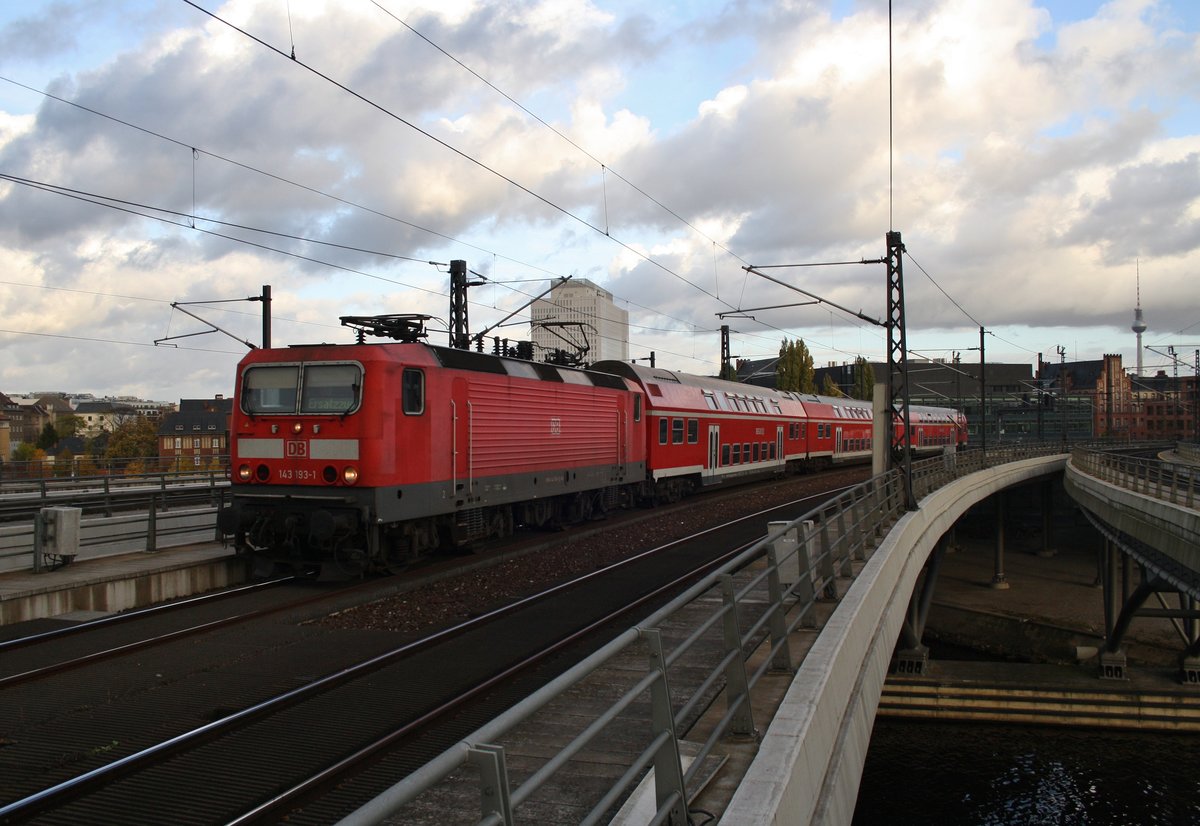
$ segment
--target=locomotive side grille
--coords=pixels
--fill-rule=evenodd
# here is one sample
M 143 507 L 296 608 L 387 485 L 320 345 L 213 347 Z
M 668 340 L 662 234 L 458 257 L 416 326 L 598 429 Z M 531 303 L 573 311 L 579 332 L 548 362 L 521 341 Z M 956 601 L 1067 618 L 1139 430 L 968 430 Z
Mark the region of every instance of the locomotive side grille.
M 482 535 L 485 530 L 484 518 L 482 509 L 478 508 L 474 508 L 466 510 L 460 511 L 457 518 L 457 526 L 463 535 L 470 536 Z

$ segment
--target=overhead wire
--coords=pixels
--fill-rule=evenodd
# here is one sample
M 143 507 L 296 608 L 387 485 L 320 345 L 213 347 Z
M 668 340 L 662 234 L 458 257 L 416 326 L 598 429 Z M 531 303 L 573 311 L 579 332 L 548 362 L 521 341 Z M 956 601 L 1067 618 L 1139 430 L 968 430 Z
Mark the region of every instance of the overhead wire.
M 573 221 L 611 240 L 622 248 L 691 287 L 719 301 L 713 294 L 630 244 L 619 239 L 577 214 L 524 185 L 512 178 L 387 108 L 382 104 L 355 90 L 316 68 L 296 58 L 292 58 L 277 47 L 215 13 L 204 8 L 192 0 L 181 1 L 299 67 L 357 99 L 384 115 L 422 135 L 463 159 L 514 187 Z
M 604 174 L 611 174 L 648 200 L 707 240 L 744 264 L 749 264 L 746 260 L 720 242 L 714 239 L 683 216 L 622 175 L 587 149 L 527 107 L 442 46 L 398 16 L 377 0 L 370 0 L 370 2 L 395 21 L 459 66 L 505 99 L 587 157 L 599 166 Z
M 183 148 L 191 153 L 198 152 L 239 168 L 329 199 L 340 204 L 369 213 L 445 240 L 487 253 L 522 267 L 547 274 L 549 278 L 560 277 L 556 273 L 539 266 L 495 252 L 392 215 L 363 204 L 321 190 L 210 150 L 194 146 L 187 142 L 145 127 L 5 76 L 0 75 L 0 80 L 55 101 Z M 618 296 L 628 304 L 683 324 L 690 324 L 667 313 Z M 249 231 L 277 234 L 281 236 L 338 246 L 334 244 L 247 226 Z M 377 254 L 426 263 L 419 259 L 377 251 Z M 217 223 L 221 223 L 215 219 L 190 215 L 186 217 Z M 363 252 L 369 251 L 347 245 L 342 246 L 347 249 Z M 515 294 L 531 297 L 527 292 L 512 289 Z M 655 330 L 656 328 L 633 325 L 637 329 Z M 313 263 L 322 264 L 319 259 L 310 259 Z M 195 229 L 194 225 L 189 223 L 186 228 Z M 234 240 L 240 240 L 229 236 L 221 236 Z M 409 286 L 398 281 L 398 286 Z M 97 194 L 96 198 L 108 198 Z M 431 292 L 423 288 L 413 288 Z M 508 282 L 489 282 L 504 284 Z

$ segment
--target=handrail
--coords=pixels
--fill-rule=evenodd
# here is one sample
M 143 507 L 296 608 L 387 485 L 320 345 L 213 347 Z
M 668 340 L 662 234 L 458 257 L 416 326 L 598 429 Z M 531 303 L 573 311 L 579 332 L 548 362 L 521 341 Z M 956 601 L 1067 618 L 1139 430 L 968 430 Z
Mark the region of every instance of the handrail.
M 1195 509 L 1200 501 L 1200 473 L 1197 469 L 1153 459 L 1134 457 L 1077 447 L 1072 450 L 1071 461 L 1073 467 L 1103 482 L 1174 504 Z
M 79 555 L 71 554 L 78 561 L 139 551 L 152 552 L 168 547 L 195 542 L 197 537 L 206 533 L 219 543 L 222 537 L 217 524 L 217 514 L 227 501 L 227 488 L 199 488 L 208 492 L 205 502 L 197 502 L 196 492 L 179 491 L 176 497 L 173 490 L 136 498 L 130 495 L 120 513 L 81 518 L 79 529 Z M 50 555 L 43 547 L 41 524 L 44 518 L 40 510 L 24 522 L 0 523 L 0 571 L 29 570 L 40 571 Z
M 904 488 L 899 471 L 892 470 L 844 492 L 788 524 L 774 525 L 767 535 L 717 571 L 709 574 L 649 617 L 343 819 L 338 826 L 366 826 L 394 816 L 417 797 L 449 780 L 459 768 L 474 763 L 481 771 L 459 774 L 454 782 L 477 782 L 481 815 L 478 823 L 515 823 L 514 808 L 529 797 L 563 764 L 630 708 L 632 697 L 646 696 L 638 722 L 645 725 L 646 746 L 637 764 L 655 764 L 657 823 L 673 819 L 705 760 L 725 734 L 754 734 L 750 711 L 750 690 L 771 669 L 794 670 L 787 636 L 810 621 L 815 605 L 831 591 L 835 577 L 852 576 L 852 563 L 868 558 L 878 540 L 904 512 Z M 617 700 L 566 747 L 512 789 L 505 767 L 503 742 L 538 711 L 564 698 L 569 689 L 620 656 L 629 684 Z M 1061 443 L 958 453 L 913 463 L 913 488 L 918 499 L 961 476 L 998 464 L 1065 452 Z M 705 696 L 724 680 L 725 709 L 686 773 L 679 758 L 679 734 L 698 716 Z M 583 821 L 596 823 L 642 774 L 631 769 L 600 797 Z M 629 673 L 630 648 L 643 646 L 646 671 Z M 698 610 L 706 611 L 682 632 L 669 623 L 673 619 Z M 764 642 L 771 646 L 758 669 L 748 670 L 749 657 Z M 662 743 L 664 720 L 675 743 Z M 499 809 L 486 801 L 507 801 Z M 724 640 L 713 652 L 713 638 Z

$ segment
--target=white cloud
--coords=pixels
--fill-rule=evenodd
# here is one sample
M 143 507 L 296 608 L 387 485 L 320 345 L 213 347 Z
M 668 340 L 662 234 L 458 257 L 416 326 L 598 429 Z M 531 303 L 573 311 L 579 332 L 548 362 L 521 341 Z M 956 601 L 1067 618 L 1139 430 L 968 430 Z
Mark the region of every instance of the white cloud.
M 170 310 L 168 302 L 240 297 L 274 286 L 278 341 L 349 340 L 338 315 L 413 311 L 446 316 L 445 271 L 422 262 L 460 258 L 503 281 L 575 273 L 607 284 L 634 312 L 634 356 L 649 348 L 681 370 L 715 371 L 718 311 L 799 301 L 801 297 L 746 273 L 742 266 L 880 257 L 887 227 L 899 228 L 912 255 L 971 316 L 967 317 L 914 267 L 907 270 L 911 346 L 971 347 L 976 324 L 1025 330 L 1009 339 L 1037 349 L 1072 324 L 1109 352 L 1133 347 L 1127 340 L 1135 259 L 1151 329 L 1184 329 L 1198 321 L 1194 278 L 1200 234 L 1200 135 L 1181 125 L 1197 106 L 1200 48 L 1169 2 L 1097 3 L 1065 24 L 1032 0 L 936 0 L 896 10 L 892 142 L 889 148 L 887 23 L 883 3 L 870 3 L 839 19 L 820 4 L 745 3 L 682 17 L 596 0 L 394 6 L 398 16 L 570 139 L 566 141 L 376 7 L 314 2 L 281 4 L 235 0 L 213 10 L 369 99 L 366 103 L 198 12 L 143 19 L 109 53 L 97 52 L 91 34 L 112 34 L 122 7 L 82 3 L 60 16 L 32 12 L 0 29 L 0 43 L 25 42 L 22 80 L 170 139 L 166 140 L 52 101 L 0 113 L 0 172 L 168 209 L 281 233 L 275 236 L 174 216 L 177 225 L 0 182 L 0 280 L 38 286 L 0 288 L 6 333 L 0 390 L 16 392 L 50 385 L 99 393 L 137 389 L 160 398 L 227 393 L 240 344 L 221 336 L 184 339 L 178 350 L 148 346 L 167 332 L 200 326 Z M 820 362 L 883 354 L 882 335 L 821 306 L 766 312 L 736 323 L 743 355 L 773 351 L 784 334 L 812 339 Z M 882 265 L 783 271 L 792 283 L 874 316 L 884 313 Z M 477 290 L 476 326 L 497 320 L 541 287 Z M 256 304 L 214 308 L 214 322 L 251 341 L 259 336 Z M 661 82 L 663 65 L 696 67 L 687 84 Z M 1030 360 L 1031 352 L 996 343 L 998 359 Z M 233 235 L 280 251 L 247 246 L 211 233 Z

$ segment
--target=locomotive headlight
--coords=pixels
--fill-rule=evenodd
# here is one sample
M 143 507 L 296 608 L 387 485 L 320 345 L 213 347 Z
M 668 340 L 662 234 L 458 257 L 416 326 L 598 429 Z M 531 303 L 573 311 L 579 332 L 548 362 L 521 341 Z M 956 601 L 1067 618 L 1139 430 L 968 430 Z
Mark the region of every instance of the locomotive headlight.
M 238 466 L 237 473 L 239 481 L 249 481 L 252 475 L 251 465 L 245 464 Z
M 354 485 L 358 481 L 359 475 L 358 469 L 352 466 L 346 466 L 343 471 L 343 479 L 346 484 Z
M 303 429 L 303 424 L 300 422 L 294 422 L 292 426 L 292 430 L 294 434 L 300 434 Z

